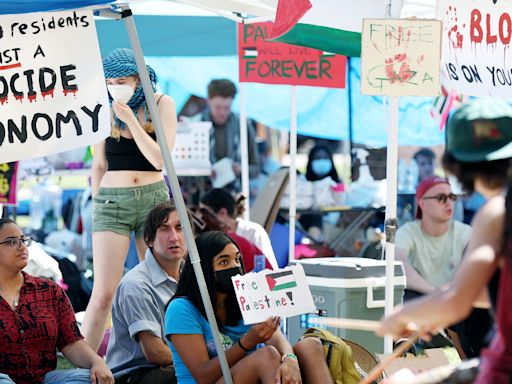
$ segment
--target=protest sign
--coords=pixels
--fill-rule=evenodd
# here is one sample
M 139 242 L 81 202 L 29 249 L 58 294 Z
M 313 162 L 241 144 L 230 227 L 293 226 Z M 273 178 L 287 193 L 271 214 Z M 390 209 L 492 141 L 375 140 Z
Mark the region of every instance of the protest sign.
M 251 82 L 271 84 L 279 84 L 300 85 L 339 88 L 345 88 L 346 66 L 346 57 L 314 49 L 281 43 L 267 41 L 274 23 L 239 24 L 238 29 L 239 77 L 240 82 Z
M 437 20 L 417 20 L 363 19 L 361 73 L 361 93 L 368 95 L 403 96 L 437 96 L 440 92 L 440 85 L 439 81 L 440 71 L 441 36 L 441 22 Z
M 303 268 L 300 264 L 294 266 L 276 270 L 264 270 L 257 273 L 248 273 L 244 275 L 238 275 L 232 278 L 238 302 L 243 318 L 245 324 L 252 324 L 261 322 L 272 316 L 289 317 L 305 313 L 316 312 L 316 310 L 310 290 L 308 286 Z
M 10 15 L 0 16 L 0 163 L 42 156 L 96 143 L 110 134 L 110 116 L 108 100 L 99 48 L 92 11 L 75 11 Z
M 207 122 L 183 121 L 178 123 L 177 129 L 176 142 L 172 154 L 172 158 L 175 171 L 178 176 L 210 176 L 212 166 L 210 160 L 210 130 L 212 127 L 212 122 Z
M 0 164 L 0 204 L 9 205 L 15 206 L 17 202 L 16 199 L 18 166 L 18 162 L 12 162 L 8 163 L 4 163 Z
M 464 0 L 439 0 L 438 5 L 439 17 L 443 19 L 443 53 L 442 66 L 456 90 L 466 95 L 483 97 L 488 96 L 510 98 L 512 87 L 512 57 L 510 51 L 510 44 L 512 37 L 512 16 L 510 11 L 511 1 L 482 1 L 476 2 Z

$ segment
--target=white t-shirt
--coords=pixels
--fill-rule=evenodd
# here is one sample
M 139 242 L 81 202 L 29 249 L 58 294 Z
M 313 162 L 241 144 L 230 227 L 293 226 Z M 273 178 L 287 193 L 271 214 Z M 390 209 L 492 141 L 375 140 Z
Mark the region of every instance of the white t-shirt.
M 456 221 L 452 221 L 447 232 L 440 236 L 434 237 L 428 235 L 423 232 L 421 228 L 421 220 L 416 220 L 406 224 L 398 229 L 396 236 L 395 246 L 405 252 L 409 262 L 425 280 L 433 286 L 438 287 L 452 280 L 453 276 L 461 261 L 462 256 L 470 238 L 471 228 L 469 225 Z
M 248 221 L 237 217 L 237 223 L 236 234 L 241 236 L 252 242 L 253 244 L 261 250 L 272 267 L 272 269 L 277 269 L 279 268 L 276 257 L 273 250 L 270 239 L 267 233 L 264 228 L 260 225 L 254 222 Z

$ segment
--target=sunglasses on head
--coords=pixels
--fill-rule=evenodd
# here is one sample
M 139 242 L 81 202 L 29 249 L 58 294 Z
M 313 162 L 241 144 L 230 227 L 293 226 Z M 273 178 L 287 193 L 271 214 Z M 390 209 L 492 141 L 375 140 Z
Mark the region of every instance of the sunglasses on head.
M 436 195 L 423 197 L 423 199 L 434 199 L 438 201 L 440 203 L 445 204 L 448 199 L 454 202 L 455 201 L 459 198 L 458 197 L 457 195 L 452 193 L 448 194 L 441 193 Z

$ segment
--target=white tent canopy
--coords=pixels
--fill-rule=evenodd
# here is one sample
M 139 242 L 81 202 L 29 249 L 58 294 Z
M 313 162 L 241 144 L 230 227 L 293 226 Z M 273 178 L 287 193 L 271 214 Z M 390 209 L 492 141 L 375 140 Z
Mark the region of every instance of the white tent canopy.
M 211 11 L 220 15 L 223 13 L 242 14 L 252 17 L 267 17 L 271 20 L 274 18 L 277 7 L 278 0 L 167 0 L 167 1 L 183 3 L 193 5 L 199 8 Z M 399 0 L 394 2 L 402 7 L 400 17 L 434 18 L 436 14 L 436 0 Z M 347 7 L 352 2 L 346 1 Z M 138 0 L 141 2 L 146 0 Z

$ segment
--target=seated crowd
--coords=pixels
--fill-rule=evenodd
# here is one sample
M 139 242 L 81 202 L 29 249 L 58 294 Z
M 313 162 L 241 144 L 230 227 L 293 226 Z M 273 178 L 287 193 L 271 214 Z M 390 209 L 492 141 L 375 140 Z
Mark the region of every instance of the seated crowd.
M 68 297 L 60 286 L 48 280 L 31 276 L 22 270 L 27 264 L 29 239 L 11 219 L 0 219 L 0 384 L 25 383 L 119 383 L 224 383 L 214 336 L 195 275 L 193 261 L 189 257 L 181 222 L 174 205 L 170 201 L 154 205 L 144 222 L 145 259 L 123 277 L 115 294 L 112 310 L 113 326 L 105 363 L 82 338 Z M 512 362 L 511 312 L 506 305 L 511 286 L 509 256 L 511 252 L 510 227 L 512 220 L 512 192 L 509 182 L 512 136 L 509 125 L 512 120 L 512 108 L 505 104 L 477 101 L 466 106 L 453 116 L 447 127 L 448 142 L 443 164 L 469 189 L 481 192 L 488 200 L 473 222 L 473 228 L 453 220 L 455 196 L 447 179 L 430 176 L 422 180 L 416 192 L 417 220 L 401 227 L 396 234 L 397 258 L 403 262 L 407 277 L 406 300 L 414 299 L 383 320 L 379 333 L 403 338 L 419 331 L 429 340 L 429 333 L 451 326 L 460 336 L 461 351 L 469 356 L 478 356 L 485 345 L 485 332 L 494 325 L 486 310 L 473 310 L 482 305 L 482 291 L 488 284 L 491 289 L 491 300 L 497 311 L 498 327 L 490 348 L 483 349 L 478 383 L 510 383 Z M 333 383 L 324 354 L 324 347 L 317 338 L 301 338 L 293 347 L 281 332 L 279 316 L 251 326 L 244 325 L 231 278 L 251 269 L 254 256 L 262 250 L 267 258 L 267 267 L 277 267 L 267 233 L 259 226 L 236 217 L 236 202 L 227 191 L 211 190 L 202 198 L 199 208 L 189 216 L 199 233 L 195 240 L 206 285 L 223 349 L 235 383 Z M 56 370 L 57 349 L 79 369 Z M 481 111 L 494 109 L 497 117 L 492 119 Z M 474 130 L 473 125 L 483 122 L 490 124 Z M 466 134 L 455 133 L 456 128 Z
M 144 259 L 123 277 L 116 292 L 112 308 L 112 329 L 105 361 L 83 340 L 70 303 L 63 289 L 49 280 L 32 276 L 21 270 L 27 265 L 29 238 L 23 235 L 20 228 L 10 219 L 1 219 L 0 226 L 0 308 L 0 339 L 7 341 L 0 344 L 0 384 L 25 383 L 112 383 L 146 383 L 167 383 L 222 382 L 222 373 L 191 262 L 187 255 L 187 246 L 175 206 L 170 202 L 157 204 L 147 215 L 144 227 L 144 240 L 148 248 Z M 245 272 L 245 259 L 251 268 L 254 255 L 261 253 L 257 246 L 235 232 L 237 226 L 228 225 L 231 220 L 223 214 L 229 211 L 223 206 L 212 208 L 205 205 L 189 216 L 200 233 L 196 240 L 209 293 L 234 381 L 238 383 L 301 383 L 332 383 L 321 342 L 312 338 L 302 340 L 292 347 L 279 329 L 280 318 L 274 317 L 250 327 L 243 324 L 230 276 Z M 256 225 L 245 226 L 262 248 L 268 246 L 268 235 Z M 58 348 L 71 363 L 83 369 L 55 370 Z M 227 200 L 230 210 L 234 209 L 234 200 Z

